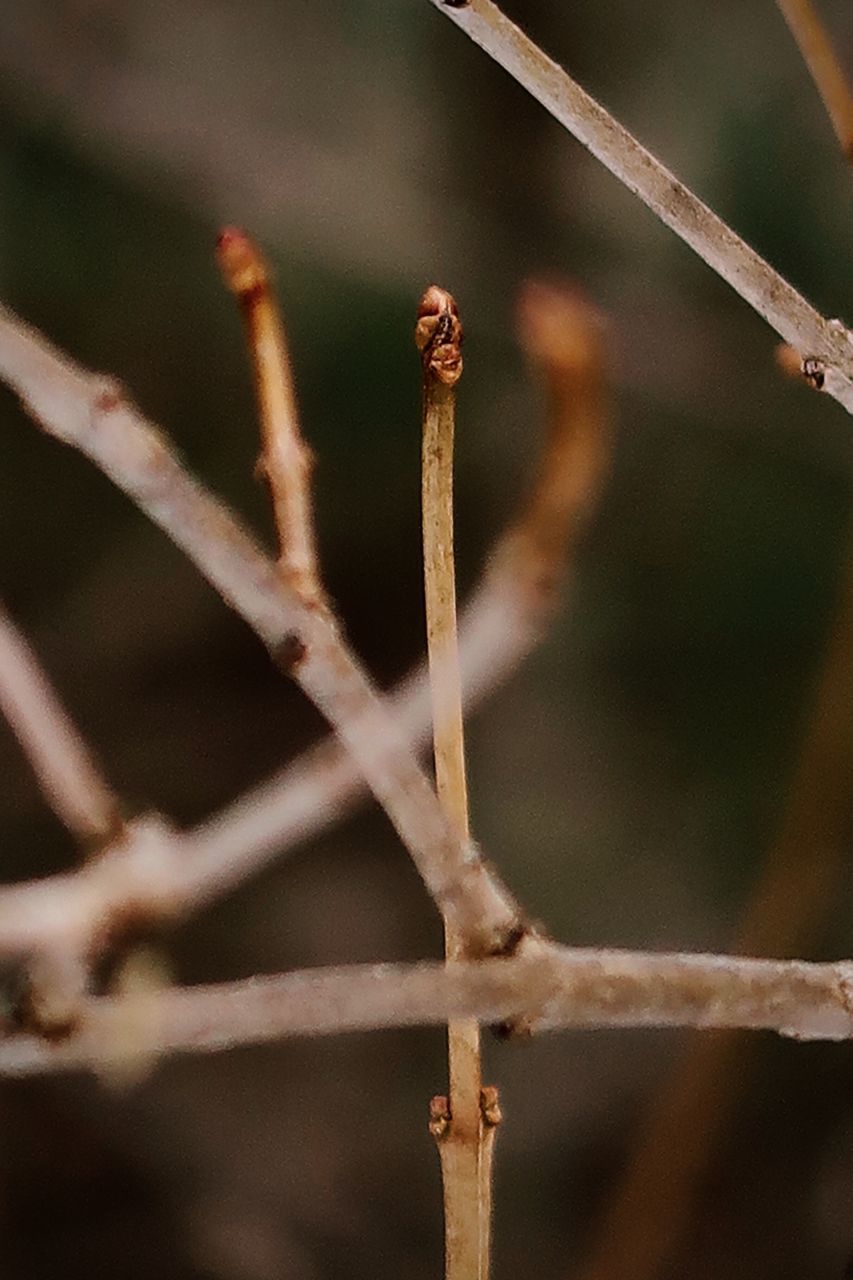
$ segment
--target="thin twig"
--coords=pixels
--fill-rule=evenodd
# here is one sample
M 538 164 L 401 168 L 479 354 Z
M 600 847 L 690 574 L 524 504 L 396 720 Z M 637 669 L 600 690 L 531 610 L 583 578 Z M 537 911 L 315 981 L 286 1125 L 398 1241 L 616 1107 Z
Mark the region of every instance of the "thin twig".
M 519 82 L 542 105 L 763 317 L 785 340 L 807 356 L 821 360 L 826 367 L 824 389 L 853 413 L 853 337 L 843 325 L 823 318 L 800 294 L 652 155 L 634 137 L 542 51 L 489 0 L 473 0 L 461 7 L 446 0 L 430 0 Z
M 242 230 L 228 226 L 217 237 L 217 255 L 226 283 L 239 299 L 252 361 L 262 434 L 262 450 L 259 467 L 269 483 L 279 540 L 281 569 L 297 593 L 306 601 L 324 602 L 317 562 L 310 483 L 314 459 L 301 433 L 285 330 L 266 264 L 258 248 Z
M 301 598 L 229 510 L 188 475 L 162 435 L 136 411 L 113 382 L 84 373 L 6 311 L 0 309 L 0 377 L 14 389 L 31 415 L 56 438 L 76 446 L 105 471 L 187 554 L 232 607 L 243 617 L 326 717 L 354 759 L 409 850 L 434 901 L 468 939 L 470 951 L 488 955 L 529 933 L 513 897 L 471 843 L 462 840 L 446 818 L 409 742 L 341 638 L 333 619 Z
M 853 162 L 853 94 L 843 69 L 836 55 L 826 29 L 811 0 L 775 0 L 796 42 L 822 100 L 842 150 L 848 162 Z
M 447 291 L 431 285 L 420 302 L 415 341 L 421 353 L 423 377 L 422 490 L 423 556 L 436 783 L 439 799 L 463 841 L 470 840 L 457 632 L 453 518 L 453 463 L 455 416 L 455 388 L 462 371 L 462 328 L 455 301 Z M 492 1152 L 493 1142 L 486 1143 L 482 1104 L 480 1033 L 477 1021 L 452 1019 L 448 1024 L 449 1095 L 431 1102 L 431 1129 L 436 1137 L 441 1161 L 445 1216 L 445 1274 L 448 1280 L 487 1280 L 491 1223 L 491 1162 L 483 1159 Z M 466 939 L 445 919 L 445 944 L 447 961 L 453 963 L 466 956 Z
M 216 1051 L 297 1036 L 317 1036 L 385 1028 L 440 1025 L 455 1017 L 472 1017 L 489 1024 L 532 1015 L 540 1028 L 729 1027 L 771 1031 L 800 1040 L 845 1040 L 853 1038 L 853 961 L 818 964 L 706 955 L 662 954 L 576 949 L 547 945 L 534 955 L 453 964 L 369 965 L 311 970 L 209 986 L 149 991 L 130 997 L 89 998 L 77 1031 L 54 1044 L 28 1035 L 11 1035 L 0 1042 L 0 1074 L 10 1075 L 81 1068 L 108 1068 L 129 1019 L 148 1030 L 150 1054 Z
M 122 820 L 118 799 L 100 774 L 83 740 L 61 705 L 30 647 L 4 609 L 0 605 L 0 707 L 29 760 L 48 803 L 73 836 L 85 847 L 96 848 L 111 840 L 122 830 Z
M 432 285 L 419 305 L 416 341 L 422 357 L 423 379 L 422 492 L 423 551 L 429 671 L 430 676 L 436 780 L 439 799 L 463 840 L 469 840 L 469 828 L 457 632 L 453 518 L 453 461 L 455 418 L 455 388 L 462 371 L 462 329 L 455 301 L 449 293 Z M 464 951 L 465 938 L 449 938 L 454 959 Z

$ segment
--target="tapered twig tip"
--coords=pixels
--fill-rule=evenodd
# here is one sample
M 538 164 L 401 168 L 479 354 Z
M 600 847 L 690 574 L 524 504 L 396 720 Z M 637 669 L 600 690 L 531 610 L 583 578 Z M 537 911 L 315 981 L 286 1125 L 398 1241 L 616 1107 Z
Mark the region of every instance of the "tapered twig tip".
M 580 374 L 592 372 L 600 367 L 603 357 L 602 342 L 605 324 L 601 314 L 574 286 L 530 280 L 522 286 L 517 309 L 517 324 L 520 343 L 528 356 L 538 364 Z
M 462 373 L 463 363 L 461 353 L 463 331 L 456 302 L 449 292 L 437 285 L 431 285 L 425 292 L 418 307 L 415 340 L 422 357 L 425 373 L 434 377 L 447 386 L 455 385 Z
M 252 239 L 241 229 L 235 226 L 226 226 L 220 230 L 216 242 L 216 253 L 218 262 L 227 286 L 239 297 L 265 289 L 268 283 L 268 271 L 262 255 Z

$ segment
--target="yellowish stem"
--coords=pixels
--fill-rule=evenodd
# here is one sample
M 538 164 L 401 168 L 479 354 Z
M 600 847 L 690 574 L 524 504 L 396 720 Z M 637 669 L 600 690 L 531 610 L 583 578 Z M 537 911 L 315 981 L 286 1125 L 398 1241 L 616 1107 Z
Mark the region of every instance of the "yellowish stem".
M 234 227 L 221 231 L 216 247 L 224 279 L 241 303 L 253 368 L 262 434 L 261 469 L 269 483 L 280 548 L 279 564 L 283 573 L 306 602 L 323 603 L 313 528 L 310 482 L 313 457 L 301 434 L 285 331 L 263 256 L 248 235 Z
M 455 301 L 444 291 L 432 285 L 420 305 L 416 339 L 423 356 L 423 427 L 422 482 L 423 542 L 428 645 L 437 792 L 446 813 L 464 841 L 469 840 L 469 829 L 456 615 L 453 520 L 453 455 L 456 383 L 462 371 L 460 348 L 462 333 Z M 481 1081 L 480 1031 L 476 1019 L 453 1019 L 448 1026 L 449 1099 L 433 1099 L 431 1128 L 438 1141 L 444 1187 L 446 1280 L 487 1280 L 489 1266 L 491 1218 L 491 1160 L 497 1111 L 496 1091 L 488 1091 L 493 1103 L 487 1116 Z M 445 922 L 446 957 L 449 963 L 466 958 L 465 940 Z

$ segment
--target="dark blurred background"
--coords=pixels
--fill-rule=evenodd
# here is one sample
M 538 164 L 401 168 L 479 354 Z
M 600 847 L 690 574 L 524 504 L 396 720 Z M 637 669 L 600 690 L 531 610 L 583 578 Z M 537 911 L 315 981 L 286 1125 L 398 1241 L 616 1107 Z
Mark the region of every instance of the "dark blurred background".
M 268 537 L 266 500 L 251 476 L 258 443 L 239 319 L 211 257 L 217 226 L 237 221 L 261 238 L 276 266 L 292 339 L 305 427 L 317 454 L 318 521 L 328 580 L 358 650 L 383 683 L 398 676 L 424 647 L 419 547 L 419 384 L 411 327 L 419 294 L 432 279 L 454 290 L 468 331 L 458 439 L 458 565 L 463 593 L 524 488 L 542 416 L 513 337 L 513 300 L 530 272 L 574 278 L 607 313 L 617 443 L 607 490 L 581 547 L 564 606 L 543 647 L 469 724 L 473 827 L 511 884 L 558 938 L 582 944 L 713 950 L 733 946 L 762 865 L 798 803 L 796 864 L 785 907 L 846 859 L 853 724 L 853 637 L 837 603 L 850 558 L 852 422 L 835 403 L 786 381 L 774 366 L 774 334 L 425 0 L 0 0 L 0 290 L 5 301 L 86 365 L 117 375 L 207 481 Z M 427 1100 L 445 1081 L 441 1033 L 340 1037 L 167 1063 L 131 1093 L 82 1078 L 3 1084 L 0 1097 L 0 1264 L 8 1277 L 252 1280 L 441 1275 L 440 1169 L 426 1129 Z M 127 802 L 195 822 L 286 761 L 321 732 L 320 721 L 182 556 L 82 458 L 43 437 L 4 390 L 0 396 L 0 588 Z M 852 315 L 851 179 L 791 38 L 771 0 L 578 4 L 518 0 L 506 9 L 828 315 Z M 842 1277 L 853 1250 L 853 1121 L 849 1045 L 803 1046 L 758 1035 L 725 1087 L 731 1109 L 663 1277 Z M 506 1120 L 498 1145 L 494 1275 L 572 1279 L 595 1244 L 642 1115 L 685 1049 L 686 1035 L 568 1033 L 521 1046 L 487 1044 L 488 1078 L 500 1084 Z M 164 941 L 178 981 L 214 980 L 313 964 L 438 955 L 440 924 L 388 823 L 369 808 Z M 67 868 L 76 852 L 44 805 L 12 737 L 1 729 L 0 792 L 5 879 Z M 811 959 L 852 953 L 849 886 L 842 874 L 812 913 L 799 949 Z M 822 679 L 836 726 L 813 773 L 827 794 L 792 789 Z M 853 69 L 853 11 L 847 0 L 821 3 L 846 66 Z M 697 1093 L 691 1132 L 713 1119 Z M 834 674 L 822 675 L 829 637 L 836 643 Z

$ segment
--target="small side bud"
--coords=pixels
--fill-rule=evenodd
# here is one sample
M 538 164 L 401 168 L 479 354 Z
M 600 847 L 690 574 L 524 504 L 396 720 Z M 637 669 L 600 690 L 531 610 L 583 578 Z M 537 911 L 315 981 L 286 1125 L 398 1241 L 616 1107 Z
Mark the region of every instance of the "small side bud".
M 431 1135 L 437 1142 L 442 1140 L 448 1135 L 451 1119 L 448 1097 L 442 1095 L 438 1095 L 431 1098 L 429 1106 L 429 1122 L 428 1127 Z
M 486 1126 L 494 1128 L 501 1123 L 503 1117 L 500 1106 L 498 1089 L 494 1086 L 484 1086 L 481 1091 L 481 1111 L 483 1122 Z
M 779 367 L 787 376 L 795 378 L 802 378 L 812 387 L 817 390 L 822 390 L 825 381 L 826 367 L 823 361 L 816 357 L 802 357 L 794 347 L 783 342 L 776 349 L 776 360 Z

